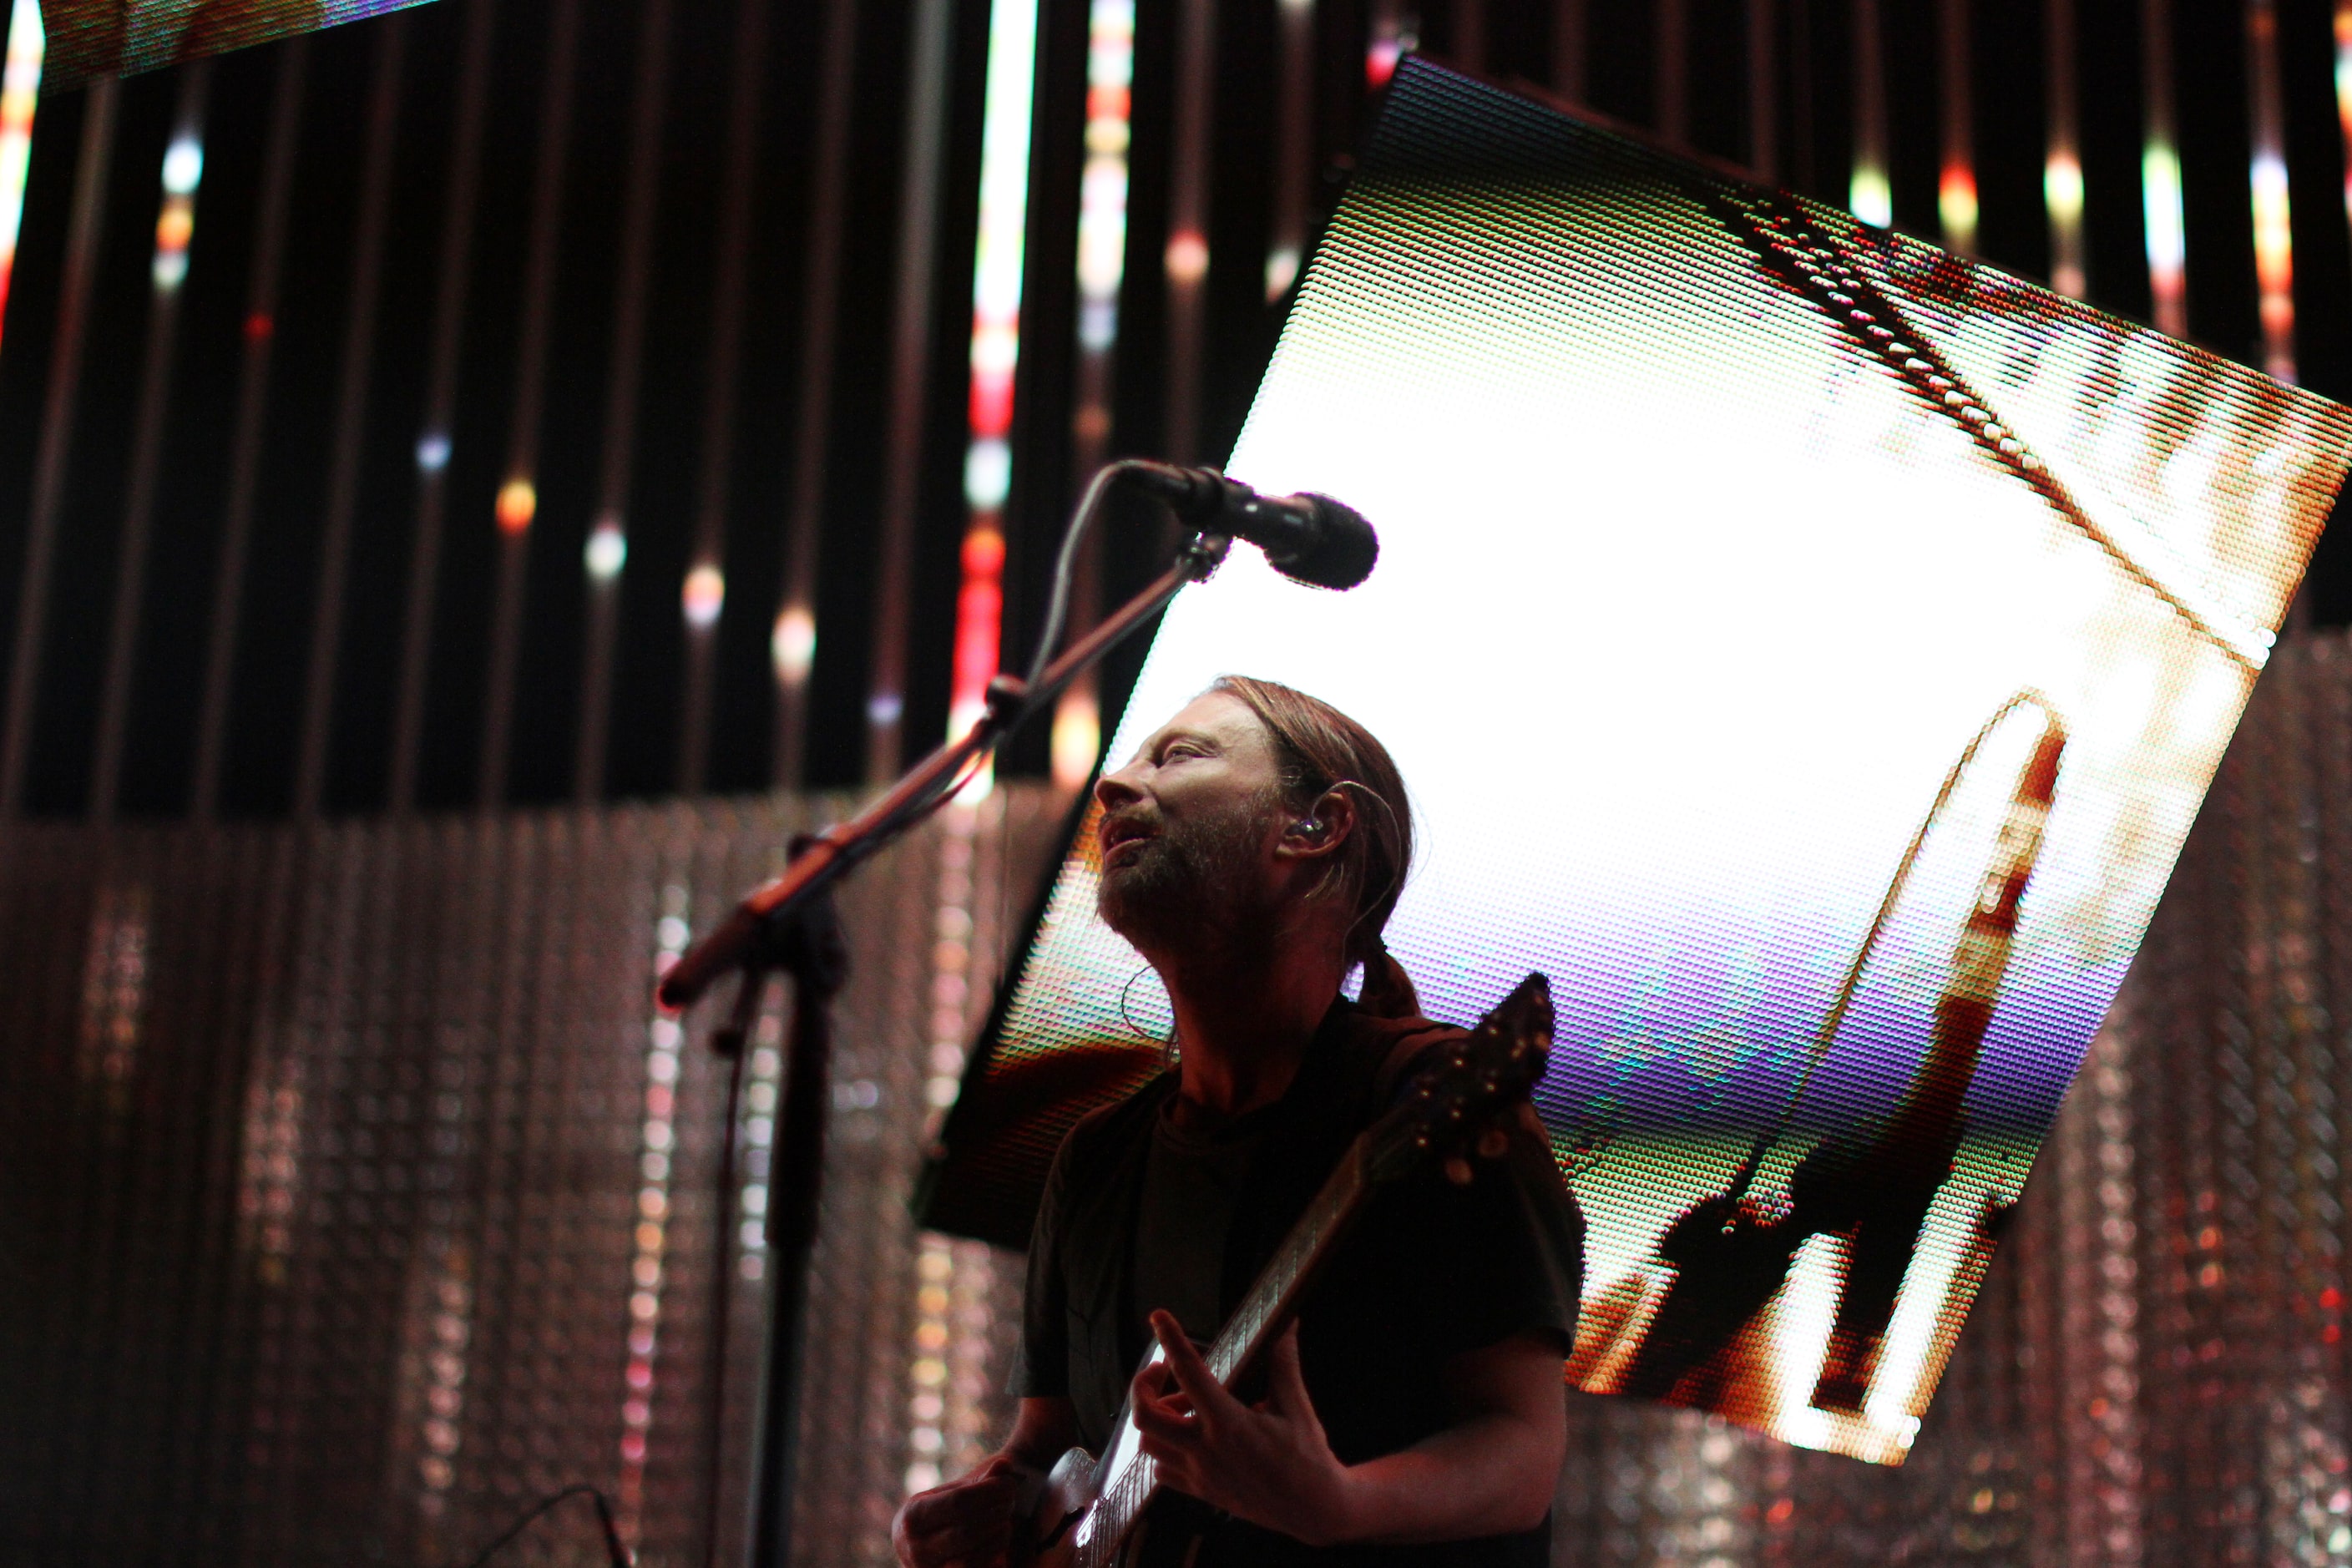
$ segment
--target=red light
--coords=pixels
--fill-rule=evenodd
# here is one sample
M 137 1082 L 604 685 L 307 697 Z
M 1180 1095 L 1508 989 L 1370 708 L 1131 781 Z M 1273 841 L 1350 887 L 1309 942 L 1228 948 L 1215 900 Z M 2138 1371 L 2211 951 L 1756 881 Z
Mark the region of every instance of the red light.
M 966 534 L 961 552 L 961 564 L 965 573 L 971 577 L 992 577 L 1001 572 L 1005 557 L 1005 544 L 1003 535 L 992 529 L 976 529 Z

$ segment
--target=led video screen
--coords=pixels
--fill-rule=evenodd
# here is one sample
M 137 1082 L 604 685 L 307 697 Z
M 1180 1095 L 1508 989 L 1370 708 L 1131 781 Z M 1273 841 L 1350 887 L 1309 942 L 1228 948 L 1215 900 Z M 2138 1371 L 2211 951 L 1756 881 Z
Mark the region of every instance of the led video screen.
M 1801 1445 L 1900 1463 L 2043 1135 L 2131 960 L 2345 473 L 2347 411 L 2027 283 L 1418 61 L 1403 70 L 1304 283 L 1229 468 L 1265 492 L 1326 491 L 1375 522 L 1382 554 L 1368 584 L 1343 595 L 1295 586 L 1245 549 L 1167 614 L 1109 751 L 1118 759 L 1222 672 L 1272 678 L 1334 702 L 1388 743 L 1410 787 L 1423 848 L 1388 937 L 1433 1017 L 1472 1023 L 1531 969 L 1549 975 L 1560 1017 L 1538 1108 L 1591 1235 L 1571 1379 L 1584 1389 L 1697 1406 Z M 1090 825 L 1082 821 L 928 1173 L 928 1218 L 1020 1246 L 1054 1145 L 1078 1113 L 1154 1073 L 1170 1017 L 1156 979 L 1097 916 Z
M 100 75 L 128 75 L 405 8 L 424 0 L 42 0 L 41 10 L 47 37 L 42 85 L 50 91 L 70 87 Z

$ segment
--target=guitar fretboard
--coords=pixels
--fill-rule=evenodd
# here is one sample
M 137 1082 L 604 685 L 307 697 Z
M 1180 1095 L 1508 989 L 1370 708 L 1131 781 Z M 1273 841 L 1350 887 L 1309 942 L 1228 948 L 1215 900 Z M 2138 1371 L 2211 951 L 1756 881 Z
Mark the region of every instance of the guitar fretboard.
M 1356 1138 L 1233 1313 L 1203 1359 L 1221 1384 L 1229 1387 L 1248 1372 L 1277 1328 L 1290 1319 L 1301 1292 L 1375 1189 L 1402 1176 L 1510 1103 L 1523 1100 L 1541 1072 L 1554 1019 L 1547 983 L 1540 973 L 1528 975 L 1486 1019 L 1458 1052 L 1418 1074 L 1410 1095 Z M 1141 1453 L 1130 1406 L 1121 1406 L 1111 1445 L 1094 1478 L 1096 1499 L 1076 1525 L 1070 1560 L 1078 1568 L 1106 1568 L 1116 1560 L 1159 1483 L 1156 1463 Z
M 1204 1358 L 1220 1383 L 1229 1386 L 1261 1352 L 1273 1326 L 1286 1320 L 1297 1296 L 1368 1195 L 1363 1151 L 1373 1133 L 1368 1132 L 1349 1148 L 1230 1318 Z M 1073 1555 L 1076 1568 L 1101 1568 L 1109 1563 L 1159 1487 L 1156 1464 L 1147 1456 L 1139 1454 L 1108 1480 Z M 1122 1439 L 1132 1420 L 1131 1408 L 1123 1407 L 1118 1424 Z

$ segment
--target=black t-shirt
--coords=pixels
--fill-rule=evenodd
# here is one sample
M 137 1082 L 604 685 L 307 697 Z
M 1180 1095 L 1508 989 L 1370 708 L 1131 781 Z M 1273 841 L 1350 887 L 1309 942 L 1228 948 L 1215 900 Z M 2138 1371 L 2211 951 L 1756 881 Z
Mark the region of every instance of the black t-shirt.
M 1178 1081 L 1169 1073 L 1080 1121 L 1063 1144 L 1049 1176 L 1029 1252 L 1024 1335 L 1012 1388 L 1021 1397 L 1068 1397 L 1085 1446 L 1100 1454 L 1149 1341 L 1148 1311 L 1165 1305 L 1204 1339 L 1238 1303 L 1354 1136 L 1389 1107 L 1419 1065 L 1460 1039 L 1461 1032 L 1425 1021 L 1375 1018 L 1341 1001 L 1327 1017 L 1282 1099 L 1209 1135 L 1177 1131 L 1163 1116 Z M 1445 1359 L 1532 1330 L 1552 1334 L 1565 1354 L 1573 1336 L 1581 1277 L 1582 1225 L 1543 1140 L 1514 1127 L 1505 1159 L 1474 1162 L 1475 1180 L 1457 1187 L 1433 1166 L 1378 1193 L 1304 1297 L 1299 1313 L 1302 1372 L 1336 1456 L 1350 1465 L 1407 1447 L 1451 1424 L 1439 1375 Z M 1526 1535 L 1426 1546 L 1315 1551 L 1168 1499 L 1189 1529 L 1207 1524 L 1197 1568 L 1279 1563 L 1476 1568 L 1546 1562 L 1549 1523 Z M 1204 1329 L 1192 1319 L 1213 1300 L 1215 1322 Z M 1196 1273 L 1222 1255 L 1213 1285 Z M 1146 1281 L 1171 1300 L 1143 1300 Z

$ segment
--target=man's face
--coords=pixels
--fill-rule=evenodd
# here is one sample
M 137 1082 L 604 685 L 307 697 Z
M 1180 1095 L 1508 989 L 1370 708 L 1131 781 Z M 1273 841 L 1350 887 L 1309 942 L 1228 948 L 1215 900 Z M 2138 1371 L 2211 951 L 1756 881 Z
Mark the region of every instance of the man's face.
M 1238 923 L 1270 897 L 1277 867 L 1272 853 L 1283 816 L 1279 770 L 1273 742 L 1254 712 L 1237 698 L 1215 691 L 1194 700 L 1145 742 L 1133 760 L 1098 781 L 1100 871 L 1098 907 L 1107 923 L 1147 953 L 1183 945 Z

